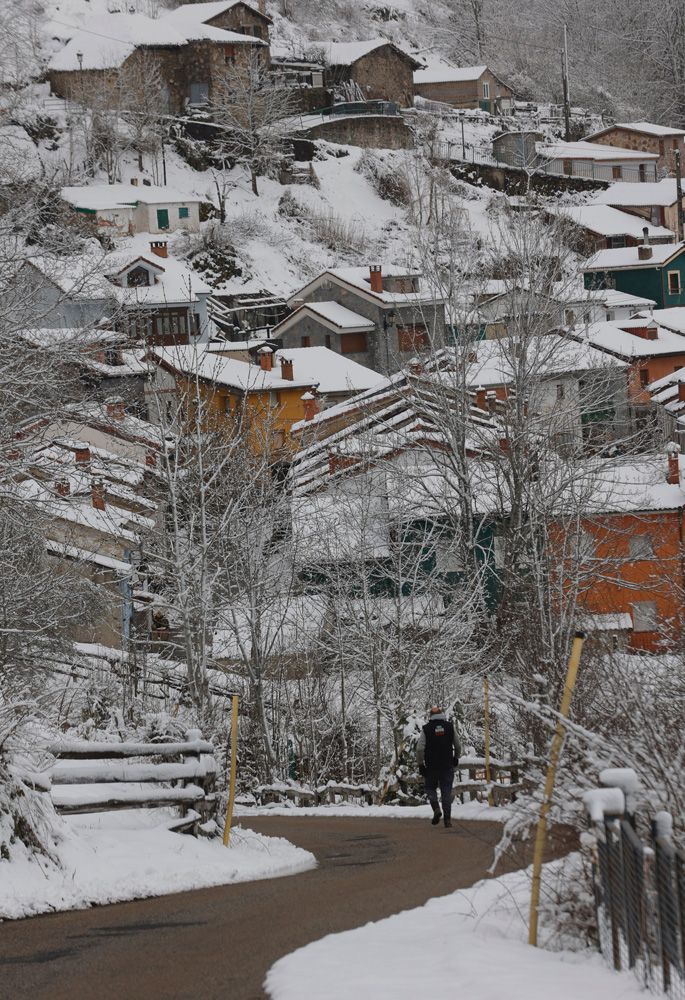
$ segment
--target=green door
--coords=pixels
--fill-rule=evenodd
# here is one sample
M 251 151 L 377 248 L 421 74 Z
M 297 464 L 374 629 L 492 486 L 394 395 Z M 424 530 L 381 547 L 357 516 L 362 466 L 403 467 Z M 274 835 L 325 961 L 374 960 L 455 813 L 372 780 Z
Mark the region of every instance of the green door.
M 169 213 L 168 209 L 157 209 L 157 225 L 160 230 L 169 230 Z

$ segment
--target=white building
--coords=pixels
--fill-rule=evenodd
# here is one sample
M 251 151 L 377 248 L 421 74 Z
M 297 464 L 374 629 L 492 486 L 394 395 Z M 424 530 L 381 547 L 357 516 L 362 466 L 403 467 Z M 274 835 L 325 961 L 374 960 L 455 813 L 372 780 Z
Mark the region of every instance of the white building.
M 139 232 L 147 232 L 154 235 L 179 230 L 198 233 L 200 224 L 199 209 L 201 199 L 195 195 L 185 194 L 167 187 L 119 183 L 115 184 L 66 187 L 61 190 L 61 198 L 78 212 L 93 218 L 98 229 L 116 236 L 133 235 Z

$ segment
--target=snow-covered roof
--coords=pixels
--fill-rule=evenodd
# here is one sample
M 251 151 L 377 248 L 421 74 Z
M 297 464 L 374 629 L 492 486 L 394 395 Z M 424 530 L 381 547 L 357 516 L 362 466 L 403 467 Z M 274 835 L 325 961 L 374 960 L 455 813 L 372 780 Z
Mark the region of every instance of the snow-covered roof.
M 181 192 L 169 187 L 150 185 L 136 185 L 117 183 L 115 184 L 96 184 L 84 186 L 73 186 L 61 188 L 60 197 L 77 209 L 94 211 L 103 210 L 112 210 L 128 207 L 134 207 L 139 203 L 152 205 L 159 204 L 181 204 L 198 203 L 202 200 L 198 196 Z
M 322 346 L 278 350 L 274 356 L 274 365 L 280 365 L 282 360 L 287 359 L 293 362 L 293 373 L 298 381 L 306 381 L 309 385 L 318 384 L 319 393 L 349 391 L 358 392 L 386 382 L 383 376 L 369 368 L 343 355 Z
M 677 191 L 675 178 L 664 178 L 658 181 L 638 183 L 624 182 L 614 182 L 607 189 L 596 193 L 593 199 L 593 204 L 633 207 L 669 206 L 677 203 Z
M 447 82 L 462 82 L 477 81 L 489 67 L 483 65 L 463 67 L 459 68 L 448 66 L 429 68 L 418 70 L 414 73 L 414 80 L 415 84 Z
M 529 363 L 535 378 L 542 379 L 582 371 L 612 367 L 623 367 L 628 363 L 611 356 L 598 349 L 589 341 L 572 341 L 553 333 L 537 338 L 529 353 Z M 512 372 L 515 354 L 515 346 L 509 338 L 480 341 L 473 346 L 474 359 L 468 366 L 466 373 L 466 385 L 472 389 L 507 385 L 512 379 Z M 682 346 L 685 351 L 685 339 Z
M 422 64 L 399 46 L 385 37 L 361 41 L 347 42 L 330 42 L 324 49 L 327 64 L 331 66 L 349 66 L 375 50 L 385 46 L 390 46 L 413 63 L 417 67 Z
M 195 17 L 203 22 L 210 21 L 241 3 L 255 13 L 271 23 L 272 19 L 263 11 L 259 10 L 259 8 L 245 0 L 210 0 L 210 2 L 205 2 L 181 5 L 175 10 L 182 10 L 185 8 L 192 9 L 191 13 Z
M 275 367 L 270 371 L 263 370 L 259 365 L 231 358 L 227 358 L 210 351 L 202 344 L 168 346 L 166 347 L 154 347 L 151 352 L 152 359 L 180 373 L 193 375 L 217 385 L 229 387 L 245 392 L 280 390 L 297 387 L 312 387 L 317 385 L 318 379 L 304 379 L 296 377 L 292 380 L 282 379 L 280 366 Z
M 578 477 L 571 487 L 571 491 L 578 489 L 581 494 L 586 494 L 588 482 L 593 486 L 587 502 L 587 512 L 606 513 L 636 513 L 663 510 L 677 510 L 685 507 L 685 491 L 682 486 L 668 483 L 666 479 L 668 464 L 666 454 L 639 458 L 632 457 L 624 459 L 600 459 L 588 462 L 585 470 L 579 469 Z M 680 479 L 685 471 L 685 459 L 680 458 Z
M 204 25 L 200 19 L 185 14 L 174 18 L 175 11 L 159 18 L 151 18 L 139 13 L 103 13 L 86 19 L 79 25 L 73 25 L 70 39 L 64 48 L 53 56 L 49 64 L 50 70 L 63 71 L 96 70 L 120 67 L 138 47 L 181 48 L 193 40 L 205 39 L 226 44 L 265 44 L 260 39 Z
M 95 401 L 84 401 L 64 406 L 65 420 L 81 425 L 83 429 L 87 427 L 96 427 L 105 431 L 113 436 L 140 443 L 158 450 L 164 446 L 164 441 L 161 429 L 155 424 L 125 412 L 118 419 L 110 415 L 106 404 Z
M 685 334 L 685 307 L 674 307 L 665 309 L 655 309 L 652 313 L 653 318 L 661 327 L 679 334 Z
M 588 205 L 549 207 L 548 212 L 569 219 L 579 226 L 604 237 L 627 236 L 639 239 L 643 236 L 643 231 L 646 227 L 650 239 L 669 239 L 672 243 L 675 238 L 673 232 L 668 228 L 652 225 L 647 221 L 608 205 L 592 204 Z
M 660 267 L 685 250 L 685 243 L 677 243 L 675 244 L 659 244 L 651 247 L 652 253 L 648 259 L 641 260 L 639 256 L 639 246 L 608 249 L 598 251 L 588 259 L 584 266 L 582 271 L 601 271 L 640 268 Z
M 320 322 L 327 328 L 336 333 L 353 332 L 372 332 L 375 328 L 375 324 L 366 317 L 351 310 L 334 301 L 325 301 L 323 302 L 308 302 L 300 306 L 273 329 L 271 335 L 275 337 L 279 337 L 306 315 L 310 315 Z
M 610 631 L 608 632 L 632 630 L 633 626 L 632 616 L 628 613 L 607 613 L 599 614 L 589 613 L 580 615 L 577 619 L 576 624 L 585 631 L 592 633 Z
M 391 305 L 430 303 L 440 304 L 442 300 L 429 289 L 410 292 L 402 292 L 388 291 L 376 292 L 371 289 L 369 268 L 361 266 L 348 266 L 328 269 L 311 281 L 288 299 L 288 305 L 292 307 L 299 303 L 306 295 L 324 282 L 331 281 L 364 294 L 365 298 L 369 301 Z M 420 277 L 420 273 L 408 268 L 395 265 L 383 265 L 382 270 L 383 278 L 390 277 L 400 278 L 405 277 Z
M 663 355 L 685 355 L 685 337 L 662 328 L 657 328 L 657 339 L 648 339 L 621 327 L 630 325 L 619 320 L 614 322 L 599 322 L 573 327 L 567 332 L 568 336 L 581 343 L 585 342 L 597 348 L 611 353 L 628 361 L 639 358 Z M 643 327 L 647 325 L 648 319 L 639 320 L 639 326 Z M 636 324 L 631 324 L 635 329 Z
M 598 131 L 587 137 L 600 136 L 616 129 L 622 129 L 629 130 L 643 134 L 660 138 L 666 137 L 685 136 L 685 131 L 677 128 L 657 124 L 644 121 L 637 121 L 638 122 L 619 123 L 609 126 Z
M 149 240 L 155 238 L 145 234 L 138 234 L 131 242 L 130 249 L 115 251 L 108 255 L 104 268 L 106 275 L 117 275 L 139 261 L 155 270 L 156 282 L 148 286 L 129 286 L 110 283 L 109 291 L 122 305 L 133 306 L 188 304 L 196 302 L 199 295 L 209 295 L 212 289 L 198 274 L 179 260 L 173 257 L 160 258 L 149 250 Z
M 234 44 L 253 44 L 264 47 L 267 43 L 256 37 L 219 28 L 206 23 L 212 16 L 216 16 L 221 10 L 207 18 L 204 11 L 197 8 L 215 5 L 195 4 L 190 3 L 182 5 L 164 14 L 161 19 L 178 31 L 188 41 L 206 40 Z
M 129 576 L 133 571 L 132 564 L 101 553 L 65 543 L 55 541 L 48 539 L 46 545 L 48 551 L 55 555 L 61 556 L 81 562 L 91 562 L 101 567 L 110 569 L 123 576 Z
M 567 305 L 575 305 L 587 303 L 593 303 L 601 305 L 608 309 L 627 308 L 635 310 L 652 309 L 657 303 L 653 300 L 614 289 L 581 289 L 576 294 L 570 291 L 560 299 Z
M 621 147 L 606 145 L 584 141 L 571 142 L 555 141 L 550 143 L 540 142 L 536 144 L 537 152 L 544 157 L 551 159 L 556 159 L 602 161 L 621 161 L 625 160 L 642 161 L 654 161 L 658 159 L 658 154 L 625 149 Z

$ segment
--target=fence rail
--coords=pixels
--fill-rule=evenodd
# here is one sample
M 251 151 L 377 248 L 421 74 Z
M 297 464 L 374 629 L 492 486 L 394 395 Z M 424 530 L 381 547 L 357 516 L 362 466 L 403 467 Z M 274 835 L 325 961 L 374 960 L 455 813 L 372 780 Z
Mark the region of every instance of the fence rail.
M 137 808 L 179 807 L 180 817 L 170 824 L 170 828 L 197 835 L 213 815 L 216 800 L 215 789 L 216 766 L 212 744 L 202 740 L 199 731 L 189 730 L 185 742 L 130 743 L 62 742 L 49 749 L 57 761 L 46 777 L 56 812 L 69 815 Z

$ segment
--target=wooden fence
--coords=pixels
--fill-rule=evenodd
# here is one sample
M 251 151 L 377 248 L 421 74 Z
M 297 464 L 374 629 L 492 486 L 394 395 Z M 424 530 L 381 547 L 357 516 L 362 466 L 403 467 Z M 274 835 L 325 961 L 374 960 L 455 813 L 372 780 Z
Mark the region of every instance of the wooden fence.
M 49 749 L 57 761 L 49 773 L 52 799 L 57 813 L 68 815 L 137 808 L 179 807 L 181 816 L 169 824 L 170 829 L 197 835 L 212 817 L 216 801 L 215 788 L 216 767 L 213 745 L 201 739 L 199 730 L 189 730 L 185 742 L 147 743 L 102 743 L 87 741 L 58 743 Z
M 332 781 L 315 789 L 293 783 L 289 784 L 281 783 L 260 786 L 255 793 L 255 798 L 260 805 L 290 802 L 302 807 L 351 802 L 366 805 L 383 804 L 403 806 L 415 806 L 425 804 L 424 779 L 417 773 L 403 775 L 399 773 L 389 785 L 373 786 L 367 784 L 357 785 Z M 530 783 L 523 776 L 523 764 L 494 759 L 490 761 L 490 782 L 486 780 L 485 758 L 461 758 L 455 773 L 453 796 L 461 802 L 470 801 L 490 802 L 495 806 L 514 801 L 519 793 L 530 787 Z

